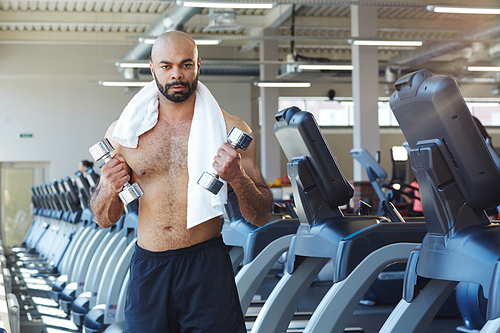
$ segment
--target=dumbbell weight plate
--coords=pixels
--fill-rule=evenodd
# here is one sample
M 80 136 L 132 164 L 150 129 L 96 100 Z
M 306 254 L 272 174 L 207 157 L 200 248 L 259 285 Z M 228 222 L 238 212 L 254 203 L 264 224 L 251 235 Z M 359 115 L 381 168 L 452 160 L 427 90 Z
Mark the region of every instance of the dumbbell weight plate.
M 135 183 L 131 185 L 127 184 L 121 192 L 119 192 L 119 196 L 123 203 L 126 205 L 137 199 L 143 195 L 143 192 L 137 183 Z
M 227 139 L 230 144 L 236 149 L 240 148 L 244 150 L 246 150 L 253 140 L 253 138 L 249 135 L 241 130 L 235 127 L 233 127 L 228 135 Z
M 216 195 L 219 192 L 223 185 L 222 181 L 218 179 L 218 175 L 215 175 L 208 172 L 204 172 L 200 178 L 197 183 L 212 193 Z
M 99 161 L 99 160 L 104 158 L 106 163 L 109 159 L 111 159 L 110 153 L 114 150 L 114 148 L 111 144 L 108 139 L 104 139 L 95 144 L 91 147 L 89 149 L 90 154 L 91 154 L 95 161 Z

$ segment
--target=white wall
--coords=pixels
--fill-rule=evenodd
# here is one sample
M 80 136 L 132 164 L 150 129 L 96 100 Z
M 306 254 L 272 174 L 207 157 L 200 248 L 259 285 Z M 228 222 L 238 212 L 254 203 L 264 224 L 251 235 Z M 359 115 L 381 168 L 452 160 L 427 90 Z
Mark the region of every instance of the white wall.
M 229 113 L 237 116 L 244 120 L 250 127 L 252 123 L 251 86 L 249 82 L 234 82 L 212 81 L 207 77 L 207 81 L 203 81 L 217 100 L 221 108 Z M 200 81 L 205 79 L 200 77 Z
M 123 108 L 134 94 L 125 92 L 124 88 L 103 87 L 98 84 L 98 80 L 109 79 L 123 80 L 113 63 L 128 49 L 124 46 L 10 45 L 0 45 L 0 162 L 35 161 L 50 161 L 50 170 L 45 181 L 72 175 L 77 170 L 78 162 L 83 159 L 92 159 L 87 149 L 102 138 L 109 124 L 119 116 Z M 207 82 L 206 84 L 219 101 L 221 107 L 251 123 L 251 112 L 250 85 L 246 83 L 224 82 Z M 20 133 L 33 133 L 33 138 L 20 138 Z
M 123 89 L 105 88 L 98 85 L 99 80 L 110 78 L 118 74 L 112 62 L 105 64 L 105 59 L 114 59 L 124 51 L 124 47 L 94 46 L 38 45 L 1 45 L 0 53 L 0 161 L 50 161 L 49 179 L 62 177 L 75 173 L 80 159 L 91 159 L 87 148 L 102 138 L 109 123 L 119 115 L 120 110 L 126 103 L 129 97 L 123 94 Z M 33 133 L 33 138 L 20 138 L 19 133 Z

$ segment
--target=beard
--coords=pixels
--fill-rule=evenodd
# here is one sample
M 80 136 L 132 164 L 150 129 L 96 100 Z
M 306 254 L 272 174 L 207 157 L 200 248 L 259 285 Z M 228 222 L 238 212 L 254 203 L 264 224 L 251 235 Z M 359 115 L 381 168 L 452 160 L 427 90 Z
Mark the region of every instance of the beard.
M 198 72 L 190 85 L 188 81 L 177 80 L 173 82 L 165 84 L 163 87 L 157 79 L 155 74 L 154 77 L 158 89 L 164 97 L 173 102 L 178 103 L 182 102 L 188 99 L 196 90 L 198 82 Z M 169 93 L 169 89 L 174 86 L 183 86 L 188 88 L 187 92 L 179 92 Z

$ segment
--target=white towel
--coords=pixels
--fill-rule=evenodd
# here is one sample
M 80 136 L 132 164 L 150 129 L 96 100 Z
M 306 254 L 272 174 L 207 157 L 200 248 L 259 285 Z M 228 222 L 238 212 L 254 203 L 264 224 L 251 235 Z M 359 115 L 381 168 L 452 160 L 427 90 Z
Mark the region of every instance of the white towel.
M 223 215 L 223 206 L 227 201 L 227 186 L 225 182 L 222 188 L 216 196 L 196 183 L 204 171 L 214 172 L 212 164 L 218 149 L 227 139 L 227 133 L 225 121 L 219 105 L 205 85 L 198 81 L 194 111 L 188 143 L 188 173 L 189 177 L 188 190 L 187 229 L 191 228 L 212 218 Z M 112 138 L 124 147 L 137 148 L 139 136 L 155 126 L 158 119 L 158 90 L 154 80 L 138 92 L 131 100 L 125 108 L 116 124 Z
M 138 140 L 139 136 L 152 128 L 156 125 L 158 118 L 158 96 L 159 92 L 155 81 L 153 80 L 141 89 L 129 102 L 122 112 L 121 116 L 118 120 L 113 133 L 113 139 L 121 145 L 125 147 L 136 148 L 138 144 Z

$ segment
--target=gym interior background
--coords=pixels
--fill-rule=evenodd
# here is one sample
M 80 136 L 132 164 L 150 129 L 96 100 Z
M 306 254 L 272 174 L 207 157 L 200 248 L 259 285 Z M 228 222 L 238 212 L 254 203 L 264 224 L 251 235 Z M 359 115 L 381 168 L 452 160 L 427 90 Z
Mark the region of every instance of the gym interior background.
M 202 67 L 200 80 L 208 86 L 223 109 L 240 117 L 250 124 L 259 142 L 272 149 L 271 155 L 281 156 L 272 136 L 260 134 L 259 110 L 264 103 L 265 113 L 272 115 L 278 111 L 278 96 L 284 106 L 287 99 L 331 100 L 334 92 L 333 103 L 356 102 L 355 89 L 361 89 L 361 96 L 369 91 L 371 107 L 356 111 L 362 116 L 377 109 L 376 103 L 386 101 L 394 89 L 394 83 L 398 76 L 422 68 L 454 77 L 469 102 L 491 103 L 481 115 L 494 143 L 500 142 L 500 130 L 492 119 L 498 115 L 498 72 L 468 72 L 467 67 L 473 65 L 495 65 L 499 58 L 498 15 L 442 14 L 431 11 L 434 1 L 428 0 L 415 2 L 395 1 L 276 0 L 269 9 L 223 9 L 188 7 L 181 1 L 88 1 L 0 0 L 0 148 L 2 224 L 6 218 L 5 202 L 12 199 L 20 180 L 28 180 L 24 188 L 28 189 L 31 176 L 35 185 L 74 174 L 80 160 L 91 159 L 87 149 L 102 138 L 109 124 L 117 117 L 139 87 L 104 87 L 102 81 L 145 82 L 151 79 L 148 68 L 122 69 L 118 64 L 126 62 L 148 64 L 149 46 L 143 42 L 148 38 L 169 29 L 181 29 L 199 40 L 217 39 L 218 45 L 199 45 Z M 366 175 L 355 175 L 355 165 L 349 151 L 354 145 L 355 127 L 342 126 L 323 126 L 322 130 L 346 177 L 352 181 L 366 181 Z M 381 151 L 381 165 L 390 172 L 390 147 L 403 144 L 404 138 L 398 127 L 373 125 L 378 132 L 366 134 L 363 142 L 380 142 L 378 147 L 365 147 L 373 153 Z M 355 65 L 353 55 L 356 51 L 376 59 L 370 73 L 351 70 L 300 70 L 298 64 Z M 352 41 L 363 38 L 390 41 L 423 41 L 423 46 L 355 46 Z M 256 81 L 311 82 L 310 88 L 258 88 Z M 361 80 L 360 87 L 353 86 L 354 77 L 376 77 L 375 85 Z M 286 159 L 283 154 L 276 174 L 283 175 L 286 171 Z M 495 1 L 478 1 L 476 7 L 499 6 Z M 467 5 L 468 1 L 441 0 L 440 4 Z M 264 175 L 271 184 L 276 176 L 265 171 Z M 255 0 L 246 3 L 262 4 L 266 1 Z

